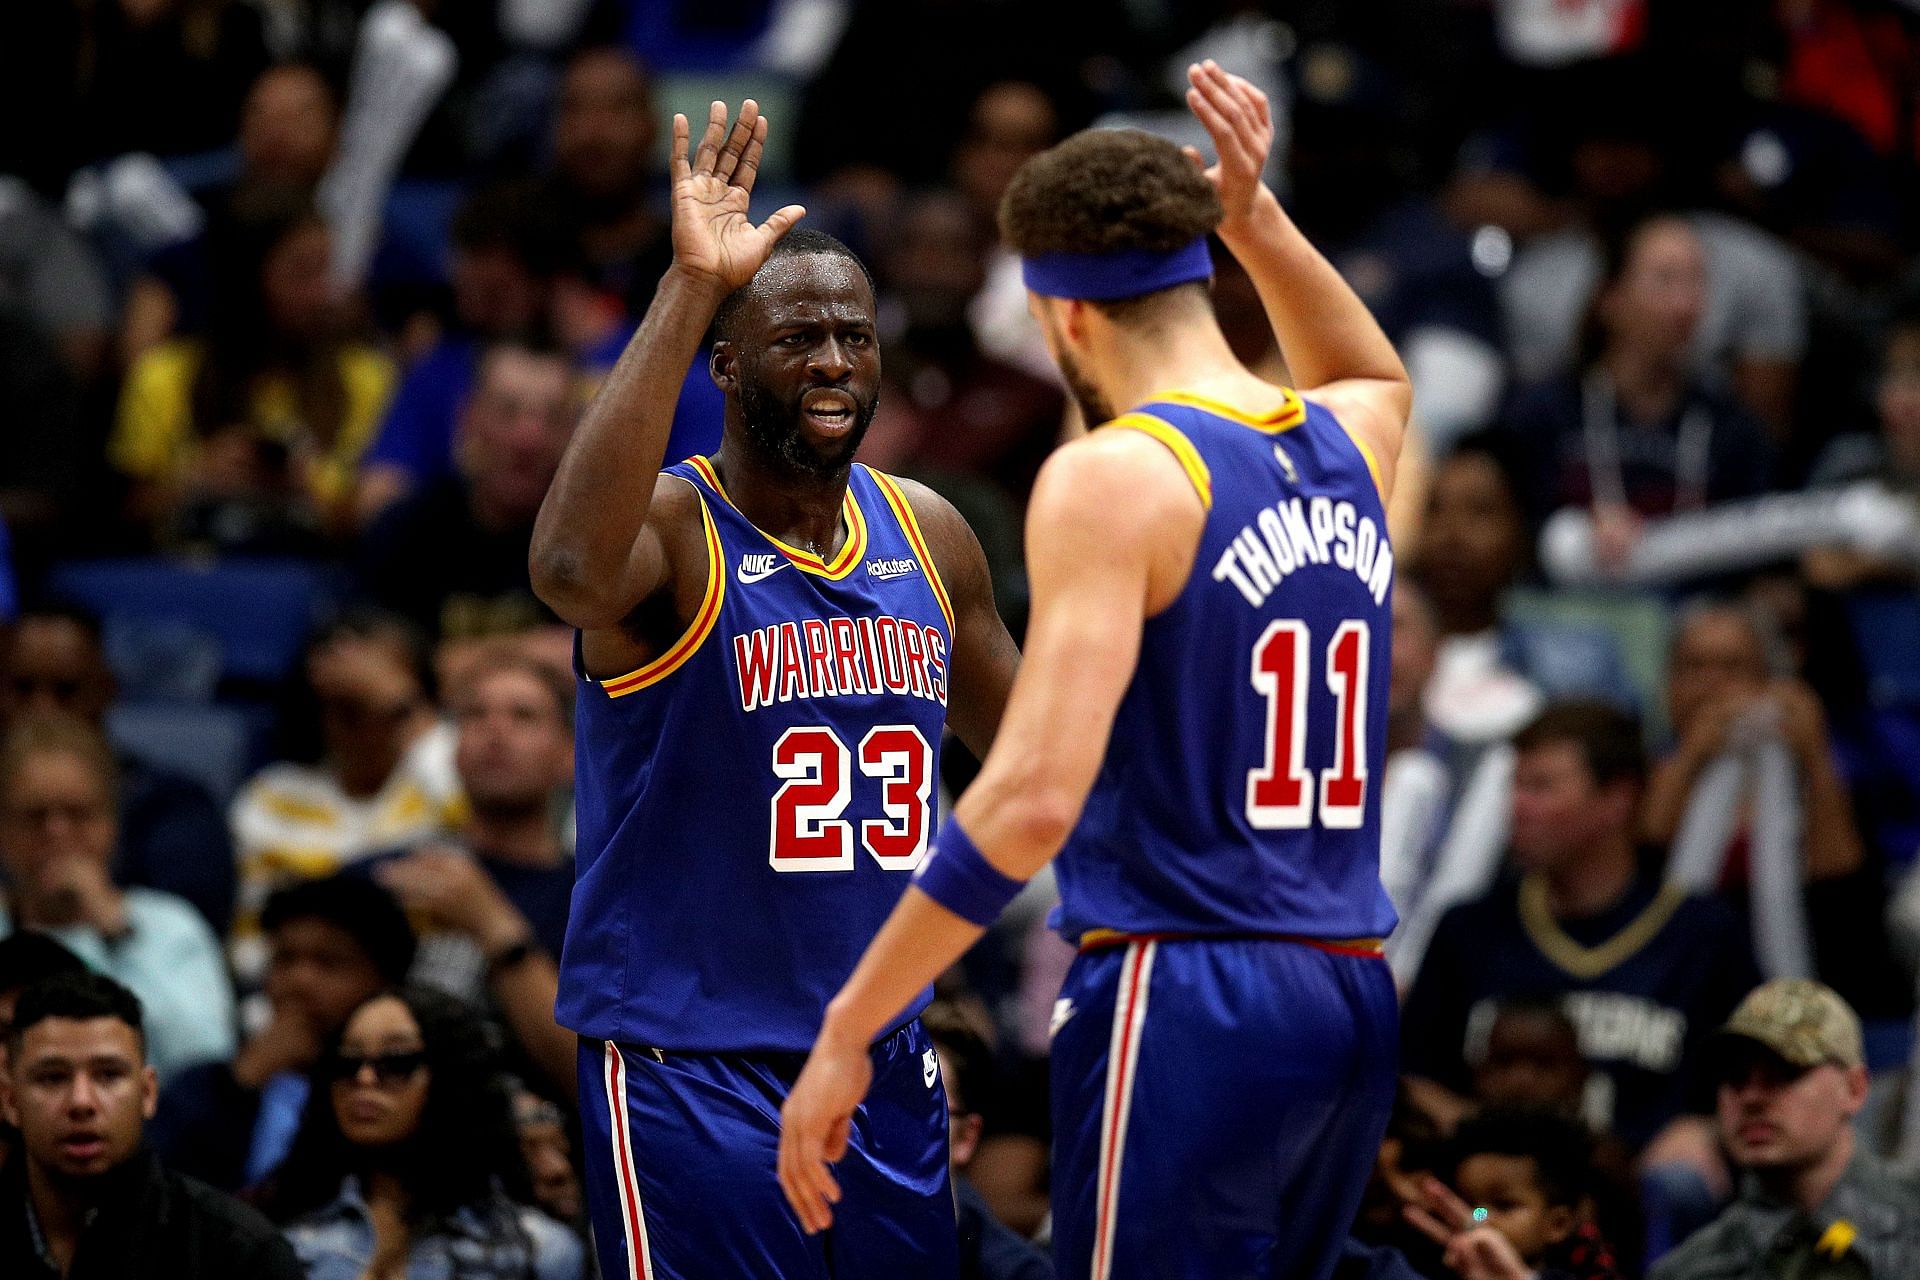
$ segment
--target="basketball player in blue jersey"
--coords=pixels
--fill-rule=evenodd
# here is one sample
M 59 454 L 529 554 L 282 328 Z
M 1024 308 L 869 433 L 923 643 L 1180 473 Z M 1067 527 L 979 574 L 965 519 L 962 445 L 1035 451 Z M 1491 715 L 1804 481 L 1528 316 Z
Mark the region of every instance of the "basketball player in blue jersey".
M 925 994 L 901 1002 L 865 1047 L 876 1085 L 843 1168 L 848 1193 L 842 1220 L 826 1238 L 804 1234 L 775 1184 L 779 1108 L 831 997 L 900 895 L 927 848 L 943 727 L 984 755 L 1010 688 L 1016 653 L 992 603 L 984 554 L 962 519 L 930 491 L 853 463 L 880 385 L 872 284 L 859 260 L 833 238 L 790 229 L 803 211 L 784 207 L 757 227 L 746 216 L 767 123 L 747 101 L 734 125 L 719 102 L 690 160 L 686 119 L 675 117 L 672 165 L 674 260 L 639 331 L 582 420 L 540 515 L 530 560 L 540 595 L 578 630 L 577 874 L 556 1015 L 581 1036 L 580 1081 L 589 1203 L 604 1275 L 635 1280 L 953 1275 L 956 1265 L 944 1094 L 931 1044 L 915 1018 Z M 711 375 L 727 397 L 723 443 L 711 458 L 663 459 L 680 380 L 711 325 Z
M 1412 397 L 1404 369 L 1372 316 L 1258 180 L 1273 134 L 1263 96 L 1211 65 L 1192 68 L 1189 101 L 1219 148 L 1216 166 L 1138 131 L 1087 131 L 1028 161 L 1010 185 L 1000 214 L 1055 360 L 1097 430 L 1057 450 L 1037 482 L 1026 532 L 1033 607 L 1022 667 L 994 747 L 895 911 L 831 1005 L 808 1064 L 784 1106 L 780 1178 L 807 1228 L 827 1229 L 850 1196 L 855 1104 L 869 1088 L 868 1041 L 974 941 L 1025 880 L 1058 854 L 1062 933 L 1081 947 L 1056 1009 L 1052 1059 L 1054 1242 L 1062 1277 L 1318 1279 L 1328 1274 L 1347 1235 L 1389 1114 L 1397 1067 L 1396 997 L 1379 945 L 1395 919 L 1378 877 L 1379 773 L 1383 758 L 1393 562 L 1383 509 Z M 1233 357 L 1210 309 L 1207 234 L 1215 230 L 1252 276 L 1301 395 L 1260 381 Z

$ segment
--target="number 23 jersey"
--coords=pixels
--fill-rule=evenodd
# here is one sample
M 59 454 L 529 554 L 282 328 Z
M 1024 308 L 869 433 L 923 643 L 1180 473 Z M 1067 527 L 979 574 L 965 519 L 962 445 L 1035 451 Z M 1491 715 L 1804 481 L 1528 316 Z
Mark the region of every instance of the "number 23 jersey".
M 804 1051 L 811 1046 L 824 1010 L 905 888 L 928 843 L 947 695 L 951 605 L 904 494 L 892 479 L 855 464 L 843 509 L 845 544 L 829 562 L 768 537 L 734 508 L 709 461 L 697 457 L 665 470 L 694 486 L 701 502 L 710 569 L 702 608 L 681 640 L 646 666 L 611 680 L 579 676 L 576 724 L 577 877 L 561 970 L 558 1021 L 582 1035 L 625 1044 L 704 1052 Z M 926 993 L 901 1018 L 918 1014 Z
M 1100 428 L 1142 431 L 1169 447 L 1208 508 L 1190 579 L 1170 606 L 1146 621 L 1137 668 L 1119 708 L 1105 758 L 1080 821 L 1056 863 L 1062 900 L 1058 924 L 1071 941 L 1091 931 L 1217 934 L 1280 933 L 1327 939 L 1384 938 L 1396 920 L 1379 878 L 1379 781 L 1384 758 L 1393 563 L 1373 462 L 1326 409 L 1290 394 L 1280 411 L 1260 419 L 1191 395 L 1167 395 Z

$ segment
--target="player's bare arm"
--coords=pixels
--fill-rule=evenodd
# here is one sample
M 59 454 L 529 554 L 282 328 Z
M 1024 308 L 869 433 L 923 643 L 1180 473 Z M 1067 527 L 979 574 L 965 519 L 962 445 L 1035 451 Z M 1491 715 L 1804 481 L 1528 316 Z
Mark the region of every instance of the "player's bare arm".
M 699 148 L 688 158 L 689 126 L 685 116 L 674 116 L 671 155 L 673 260 L 637 333 L 585 413 L 538 515 L 531 546 L 530 569 L 535 591 L 563 620 L 589 633 L 617 628 L 679 577 L 702 579 L 705 569 L 697 502 L 684 484 L 659 477 L 680 385 L 723 298 L 750 279 L 776 242 L 805 212 L 798 206 L 785 206 L 756 227 L 747 214 L 768 123 L 749 99 L 730 128 L 725 103 L 713 102 Z M 683 613 L 681 600 L 666 600 L 667 609 Z
M 1116 711 L 1133 675 L 1145 619 L 1172 602 L 1186 582 L 1204 524 L 1204 508 L 1180 466 L 1162 445 L 1131 432 L 1096 433 L 1061 449 L 1043 468 L 1030 505 L 1027 536 L 1033 610 L 1026 646 L 1002 724 L 975 783 L 960 799 L 953 814 L 1002 876 L 1025 881 L 1054 857 L 1072 830 L 1101 765 Z M 869 1087 L 869 1043 L 923 987 L 958 959 L 984 930 L 915 888 L 908 890 L 829 1009 L 819 1039 L 785 1107 L 779 1165 L 781 1184 L 803 1226 L 814 1232 L 828 1227 L 840 1191 L 826 1165 L 844 1154 L 852 1112 Z
M 948 724 L 961 742 L 979 758 L 985 759 L 1001 722 L 1020 657 L 1018 650 L 997 611 L 989 568 L 976 534 L 950 502 L 920 483 L 902 479 L 900 484 L 925 535 L 937 569 L 949 591 L 953 613 L 953 647 L 949 679 Z
M 1209 131 L 1219 159 L 1204 171 L 1219 191 L 1224 213 L 1217 233 L 1254 282 L 1289 370 L 1304 394 L 1327 409 L 1372 452 L 1384 496 L 1391 495 L 1394 472 L 1411 409 L 1412 388 L 1399 356 L 1365 305 L 1323 255 L 1304 236 L 1260 177 L 1274 136 L 1267 98 L 1259 89 L 1209 62 L 1189 68 L 1188 104 Z

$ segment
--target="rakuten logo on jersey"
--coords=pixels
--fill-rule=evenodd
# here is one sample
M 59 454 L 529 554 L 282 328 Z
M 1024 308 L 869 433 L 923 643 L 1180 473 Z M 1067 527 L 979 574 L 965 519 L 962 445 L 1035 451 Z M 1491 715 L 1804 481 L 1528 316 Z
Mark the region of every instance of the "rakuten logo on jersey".
M 917 562 L 910 558 L 881 559 L 867 561 L 867 571 L 871 579 L 885 580 L 907 576 L 918 572 Z

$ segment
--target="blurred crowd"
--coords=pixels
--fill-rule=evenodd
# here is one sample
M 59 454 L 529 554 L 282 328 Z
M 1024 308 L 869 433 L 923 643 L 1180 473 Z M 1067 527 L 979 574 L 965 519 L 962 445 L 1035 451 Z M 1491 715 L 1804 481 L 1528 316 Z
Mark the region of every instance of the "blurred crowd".
M 530 527 L 582 407 L 631 336 L 670 257 L 663 177 L 668 115 L 754 96 L 773 123 L 757 201 L 795 200 L 863 255 L 878 281 L 885 386 L 863 459 L 934 485 L 978 530 L 1015 634 L 1022 618 L 1021 513 L 1038 464 L 1074 422 L 993 219 L 1020 162 L 1086 124 L 1144 126 L 1204 146 L 1180 99 L 1187 63 L 1209 56 L 1270 92 L 1281 137 L 1269 180 L 1395 339 L 1415 379 L 1416 420 L 1392 513 L 1399 560 L 1381 873 L 1403 921 L 1388 948 L 1404 997 L 1404 1089 L 1342 1274 L 1474 1279 L 1920 1275 L 1920 1076 L 1912 1068 L 1920 918 L 1920 6 L 1909 0 L 1070 0 L 1041 6 L 1000 0 L 36 0 L 0 18 L 0 881 L 0 1019 L 13 1082 L 0 1139 L 0 1272 L 127 1275 L 186 1249 L 213 1275 L 582 1275 L 574 1039 L 551 1016 L 572 878 L 572 641 L 528 586 Z M 1048 1276 L 1046 1050 L 1053 999 L 1073 952 L 1042 925 L 1053 892 L 1044 876 L 944 985 L 928 1021 L 946 1057 L 967 1275 Z M 1215 304 L 1241 357 L 1279 381 L 1287 374 L 1247 279 L 1218 251 Z M 669 461 L 716 446 L 722 401 L 697 360 L 679 394 Z M 971 763 L 950 743 L 949 791 Z

